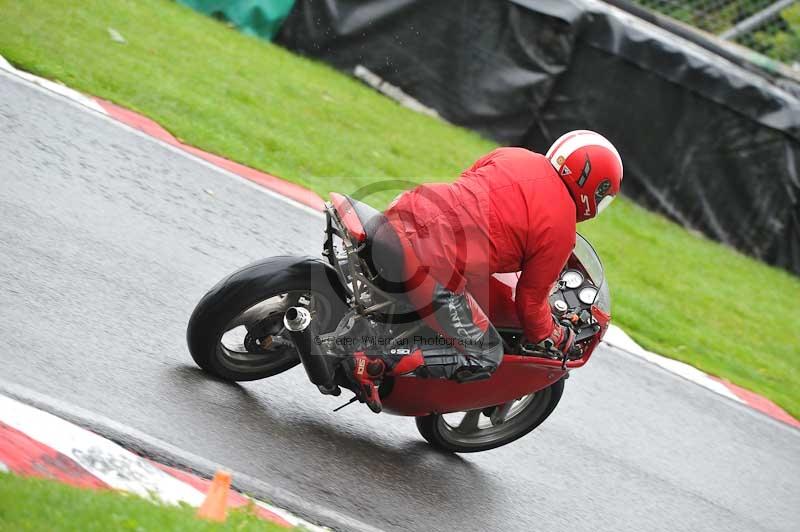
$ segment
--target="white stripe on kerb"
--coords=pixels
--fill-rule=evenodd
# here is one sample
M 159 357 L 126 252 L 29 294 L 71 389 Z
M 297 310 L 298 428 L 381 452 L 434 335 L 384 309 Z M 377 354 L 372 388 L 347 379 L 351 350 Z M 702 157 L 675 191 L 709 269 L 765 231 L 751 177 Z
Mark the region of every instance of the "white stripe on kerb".
M 712 378 L 707 374 L 685 363 L 672 359 L 667 358 L 644 349 L 622 330 L 618 327 L 611 325 L 602 340 L 609 345 L 634 356 L 644 359 L 686 379 L 717 393 L 741 403 L 746 403 L 737 396 L 722 383 Z
M 9 63 L 5 58 L 0 55 L 0 70 L 4 70 L 26 80 L 46 89 L 61 95 L 102 114 L 107 114 L 100 104 L 90 97 L 59 83 L 19 70 Z
M 33 439 L 72 459 L 91 474 L 113 488 L 131 492 L 144 497 L 156 496 L 161 502 L 176 504 L 182 501 L 194 506 L 199 506 L 205 497 L 201 492 L 157 468 L 149 462 L 106 439 L 57 417 L 4 396 L 0 394 L 0 421 L 24 433 Z

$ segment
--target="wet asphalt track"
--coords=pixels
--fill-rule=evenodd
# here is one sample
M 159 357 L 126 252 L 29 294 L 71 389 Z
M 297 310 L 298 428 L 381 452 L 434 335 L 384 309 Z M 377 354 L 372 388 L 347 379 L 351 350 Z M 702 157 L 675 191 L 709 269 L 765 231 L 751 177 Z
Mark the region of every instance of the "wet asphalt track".
M 385 530 L 584 530 L 589 531 L 718 530 L 722 531 L 799 530 L 800 524 L 800 433 L 627 355 L 605 349 L 568 381 L 562 404 L 545 424 L 520 442 L 480 455 L 448 456 L 432 451 L 418 435 L 412 419 L 374 415 L 358 405 L 333 415 L 339 400 L 318 396 L 299 367 L 274 379 L 239 386 L 213 381 L 194 368 L 184 343 L 185 321 L 204 291 L 231 270 L 266 255 L 319 252 L 321 219 L 93 114 L 0 74 L 0 377 L 120 421 L 194 453 L 263 479 Z

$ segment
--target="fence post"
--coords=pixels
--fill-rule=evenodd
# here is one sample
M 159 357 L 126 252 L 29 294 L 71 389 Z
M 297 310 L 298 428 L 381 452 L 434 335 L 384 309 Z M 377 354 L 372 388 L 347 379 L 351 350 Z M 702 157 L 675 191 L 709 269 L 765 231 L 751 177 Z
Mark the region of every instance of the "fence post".
M 779 0 L 760 11 L 743 20 L 719 35 L 720 38 L 727 40 L 734 40 L 743 34 L 748 33 L 759 26 L 796 2 L 798 0 Z

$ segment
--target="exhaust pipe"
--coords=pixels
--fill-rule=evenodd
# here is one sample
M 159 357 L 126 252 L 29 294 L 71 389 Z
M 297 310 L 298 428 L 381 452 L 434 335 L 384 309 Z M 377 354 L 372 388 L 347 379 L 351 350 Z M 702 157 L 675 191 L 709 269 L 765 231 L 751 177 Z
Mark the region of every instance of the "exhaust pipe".
M 299 353 L 301 361 L 311 382 L 316 385 L 323 394 L 338 396 L 341 392 L 339 388 L 334 382 L 334 376 L 328 361 L 328 357 L 316 341 L 318 334 L 317 328 L 308 309 L 301 307 L 290 307 L 284 315 L 284 324 Z
M 303 332 L 308 328 L 312 320 L 310 311 L 304 307 L 291 307 L 286 312 L 284 318 L 284 324 L 289 331 L 294 332 Z

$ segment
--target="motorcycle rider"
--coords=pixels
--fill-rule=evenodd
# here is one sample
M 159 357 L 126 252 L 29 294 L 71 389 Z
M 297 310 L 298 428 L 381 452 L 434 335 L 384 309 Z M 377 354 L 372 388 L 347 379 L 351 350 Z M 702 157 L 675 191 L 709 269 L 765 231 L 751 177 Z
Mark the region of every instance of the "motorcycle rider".
M 428 325 L 453 343 L 433 349 L 415 348 L 375 354 L 362 352 L 355 353 L 353 375 L 360 388 L 361 399 L 377 413 L 381 408 L 377 387 L 384 375 L 398 375 L 413 371 L 422 376 L 449 378 L 463 383 L 488 378 L 503 357 L 503 341 L 477 301 L 488 303 L 489 277 L 494 273 L 521 272 L 515 294 L 516 311 L 525 333 L 524 345 L 536 344 L 568 353 L 574 344 L 574 330 L 561 324 L 551 313 L 549 295 L 575 245 L 576 223 L 590 219 L 606 208 L 620 190 L 623 171 L 621 159 L 613 145 L 602 135 L 584 129 L 563 134 L 544 155 L 521 148 L 498 148 L 478 160 L 454 182 L 423 184 L 400 195 L 384 212 L 403 249 L 405 285 L 409 299 Z

